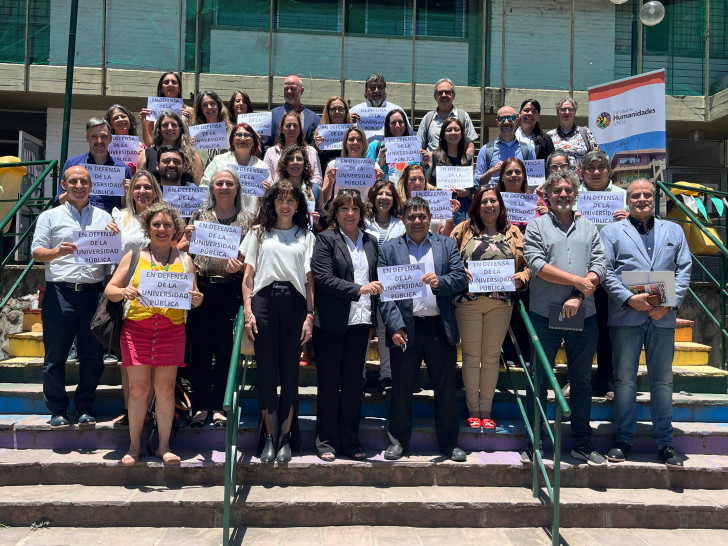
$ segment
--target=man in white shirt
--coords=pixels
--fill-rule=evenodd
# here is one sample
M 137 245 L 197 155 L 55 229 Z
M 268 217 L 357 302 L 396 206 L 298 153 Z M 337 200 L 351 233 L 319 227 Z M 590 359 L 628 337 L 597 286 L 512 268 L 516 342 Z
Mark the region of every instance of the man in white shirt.
M 401 107 L 387 100 L 386 85 L 386 81 L 383 75 L 379 73 L 374 73 L 369 76 L 365 82 L 365 101 L 350 108 L 351 119 L 356 123 L 361 120 L 360 114 L 362 109 L 367 108 L 382 108 L 384 115 L 392 110 L 399 109 L 405 111 Z M 382 140 L 384 132 L 383 124 L 380 129 L 376 131 L 367 131 L 368 143 L 377 140 Z M 405 112 L 405 119 L 408 128 L 410 124 Z

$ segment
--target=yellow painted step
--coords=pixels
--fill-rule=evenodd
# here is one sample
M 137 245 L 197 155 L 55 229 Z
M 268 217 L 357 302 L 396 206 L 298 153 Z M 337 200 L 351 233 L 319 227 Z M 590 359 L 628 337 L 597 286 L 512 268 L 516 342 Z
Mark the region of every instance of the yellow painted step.
M 693 338 L 692 337 L 692 327 L 688 326 L 683 327 L 677 327 L 675 330 L 675 342 L 692 342 Z
M 8 336 L 9 340 L 9 345 L 8 352 L 10 357 L 27 357 L 44 358 L 44 351 L 43 336 L 42 332 L 23 332 L 18 334 L 11 334 Z
M 707 366 L 709 362 L 709 356 L 710 346 L 691 342 L 681 342 L 675 341 L 675 353 L 673 361 L 673 366 Z M 556 364 L 566 363 L 566 354 L 563 347 L 559 349 L 556 358 Z M 640 355 L 640 365 L 646 365 L 644 349 Z M 596 365 L 596 354 L 593 361 Z
M 33 331 L 33 332 L 42 331 L 42 320 L 40 310 L 24 310 L 23 319 L 23 323 L 22 327 L 24 332 L 28 332 Z

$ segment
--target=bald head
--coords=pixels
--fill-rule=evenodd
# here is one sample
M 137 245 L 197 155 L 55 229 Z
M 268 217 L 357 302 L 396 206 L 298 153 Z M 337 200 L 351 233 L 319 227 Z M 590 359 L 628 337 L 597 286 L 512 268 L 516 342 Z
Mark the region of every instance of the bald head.
M 79 210 L 87 205 L 90 192 L 92 186 L 92 182 L 90 174 L 88 170 L 81 166 L 74 166 L 67 169 L 64 174 L 61 184 L 66 193 L 66 200 Z
M 498 110 L 496 120 L 498 126 L 500 131 L 500 138 L 505 141 L 509 141 L 515 139 L 515 132 L 518 122 L 518 115 L 515 110 L 515 109 L 509 106 L 505 105 Z
M 297 75 L 289 75 L 284 81 L 284 97 L 286 102 L 295 108 L 299 107 L 301 103 L 301 96 L 304 90 L 302 81 Z
M 638 179 L 630 183 L 627 189 L 627 199 L 630 216 L 644 223 L 654 214 L 655 204 L 655 195 L 656 191 L 654 186 L 648 179 Z

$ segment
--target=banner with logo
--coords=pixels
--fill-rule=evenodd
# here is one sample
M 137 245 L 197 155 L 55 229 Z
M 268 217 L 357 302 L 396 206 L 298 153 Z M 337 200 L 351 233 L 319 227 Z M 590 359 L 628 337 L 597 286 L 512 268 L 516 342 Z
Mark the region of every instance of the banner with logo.
M 612 172 L 612 181 L 625 188 L 635 178 L 646 178 L 652 181 L 665 180 L 665 158 L 666 142 L 665 71 L 663 69 L 589 88 L 589 127 L 599 143 L 599 147 L 610 155 Z

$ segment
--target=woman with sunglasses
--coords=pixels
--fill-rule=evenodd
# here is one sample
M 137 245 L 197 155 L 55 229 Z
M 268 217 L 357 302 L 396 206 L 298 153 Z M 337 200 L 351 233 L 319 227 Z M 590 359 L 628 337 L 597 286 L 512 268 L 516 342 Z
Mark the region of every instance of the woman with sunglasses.
M 580 175 L 582 158 L 588 152 L 599 148 L 597 140 L 588 127 L 575 125 L 575 117 L 579 103 L 573 97 L 564 97 L 555 104 L 557 115 L 559 119 L 559 126 L 551 130 L 547 134 L 552 139 L 555 149 L 561 149 L 568 154 L 569 162 L 573 171 Z

